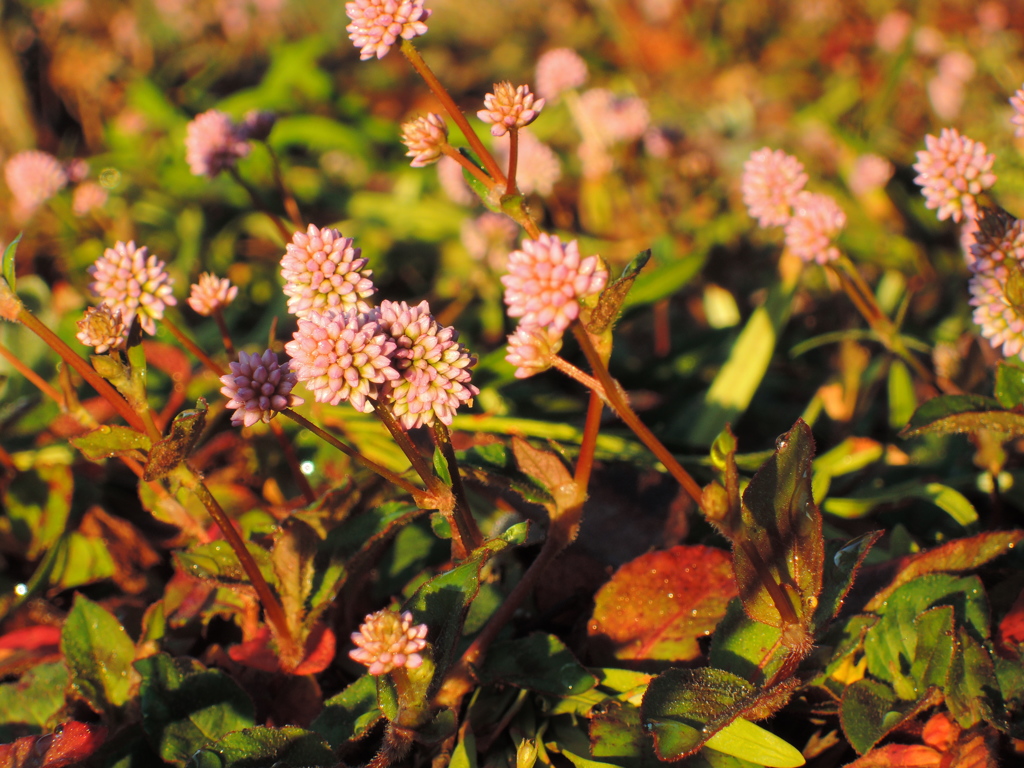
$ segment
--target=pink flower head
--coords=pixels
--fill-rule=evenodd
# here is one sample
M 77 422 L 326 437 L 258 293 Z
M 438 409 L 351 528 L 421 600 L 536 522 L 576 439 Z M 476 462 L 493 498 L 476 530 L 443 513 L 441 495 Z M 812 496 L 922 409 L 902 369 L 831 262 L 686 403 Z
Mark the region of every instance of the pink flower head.
M 267 110 L 251 110 L 245 114 L 242 124 L 237 128 L 244 138 L 265 142 L 277 120 L 277 113 Z
M 244 127 L 235 124 L 227 114 L 217 110 L 209 110 L 195 117 L 187 126 L 185 143 L 186 149 L 186 159 L 192 174 L 213 178 L 223 170 L 233 167 L 237 160 L 248 155 L 251 148 Z
M 579 315 L 579 299 L 600 292 L 607 284 L 608 274 L 596 255 L 581 259 L 576 239 L 565 245 L 557 237 L 542 233 L 537 240 L 524 240 L 520 250 L 512 251 L 508 259 L 509 273 L 500 279 L 506 288 L 504 297 L 509 317 L 520 318 L 521 325 L 546 327 L 559 336 Z
M 858 157 L 855 163 L 849 179 L 849 186 L 852 192 L 858 196 L 866 195 L 885 186 L 894 173 L 894 167 L 890 161 L 876 154 L 868 154 Z
M 991 272 L 1000 264 L 1012 262 L 1024 263 L 1024 221 L 1016 219 L 1004 210 L 996 208 L 982 208 L 977 219 L 965 219 L 965 229 L 968 222 L 974 223 L 971 228 L 972 240 L 965 257 L 969 269 L 974 273 Z
M 222 384 L 221 393 L 230 399 L 225 407 L 235 410 L 231 417 L 232 425 L 250 427 L 261 421 L 267 424 L 279 411 L 302 404 L 305 400 L 291 393 L 297 382 L 296 374 L 290 370 L 289 363 L 280 366 L 276 353 L 268 349 L 261 355 L 240 352 L 238 361 L 229 363 L 231 373 L 219 377 Z
M 745 164 L 741 185 L 743 200 L 751 217 L 757 219 L 760 227 L 784 226 L 791 218 L 794 199 L 807 183 L 808 178 L 800 161 L 780 150 L 775 150 L 765 147 L 752 153 Z
M 425 23 L 432 11 L 423 8 L 423 0 L 354 0 L 345 4 L 346 12 L 351 22 L 346 28 L 350 38 L 356 47 L 360 49 L 360 59 L 382 58 L 400 38 L 408 40 L 426 33 L 427 27 Z
M 530 377 L 551 368 L 551 358 L 558 353 L 562 344 L 562 337 L 547 328 L 536 326 L 525 327 L 520 324 L 512 335 L 508 336 L 508 353 L 505 359 L 516 368 L 515 377 L 522 379 Z
M 146 246 L 136 247 L 133 240 L 126 244 L 119 241 L 114 247 L 105 249 L 104 253 L 87 271 L 94 280 L 89 286 L 91 291 L 114 309 L 120 309 L 126 327 L 130 328 L 137 314 L 142 328 L 151 335 L 156 333 L 155 319 L 162 319 L 165 307 L 176 305 L 177 301 L 173 294 L 173 281 L 166 272 L 165 263 L 154 255 L 149 255 Z
M 541 55 L 536 65 L 535 76 L 537 94 L 546 100 L 554 100 L 564 92 L 571 89 L 577 88 L 586 82 L 588 74 L 586 62 L 574 50 L 567 48 L 557 48 L 548 51 Z
M 996 176 L 991 170 L 995 159 L 994 154 L 986 154 L 986 148 L 984 144 L 960 135 L 956 129 L 944 128 L 938 137 L 926 135 L 926 149 L 917 152 L 918 161 L 913 167 L 919 173 L 914 182 L 921 186 L 928 209 L 936 209 L 939 220 L 950 218 L 959 223 L 964 216 L 975 218 L 977 211 L 975 196 L 995 184 Z
M 352 309 L 342 312 L 328 309 L 323 312 L 313 311 L 298 319 L 298 329 L 285 347 L 297 377 L 314 396 L 315 401 L 336 405 L 346 399 L 359 411 L 368 413 L 373 410 L 372 400 L 377 400 L 381 384 L 400 378 L 391 361 L 397 345 L 381 327 L 375 316 Z
M 76 322 L 79 330 L 75 337 L 83 344 L 94 348 L 95 354 L 101 354 L 122 345 L 127 330 L 123 321 L 120 309 L 112 309 L 107 303 L 102 303 L 95 307 L 89 307 L 82 318 Z
M 72 198 L 72 212 L 78 217 L 84 216 L 94 210 L 101 208 L 106 204 L 108 197 L 107 191 L 100 185 L 92 181 L 85 181 L 77 186 L 74 190 Z
M 494 92 L 486 95 L 484 99 L 485 109 L 477 111 L 478 118 L 484 122 L 492 124 L 491 131 L 492 136 L 502 136 L 511 129 L 519 129 L 533 122 L 545 104 L 545 99 L 535 97 L 526 84 L 514 88 L 510 82 L 502 82 L 494 85 Z
M 27 217 L 33 213 L 46 201 L 52 197 L 67 184 L 68 179 L 65 170 L 57 159 L 48 153 L 37 150 L 27 150 L 13 155 L 6 161 L 4 169 L 5 180 L 22 215 Z
M 413 158 L 410 164 L 413 167 L 424 167 L 438 161 L 443 155 L 443 149 L 448 139 L 448 126 L 440 114 L 430 113 L 426 116 L 418 118 L 402 125 L 402 142 L 409 148 L 405 156 Z
M 1020 88 L 1014 95 L 1010 97 L 1010 103 L 1014 110 L 1014 114 L 1011 118 L 1011 122 L 1015 127 L 1015 136 L 1020 137 L 1024 137 L 1024 88 Z
M 344 310 L 355 309 L 363 313 L 370 309 L 365 300 L 377 292 L 371 280 L 372 270 L 366 269 L 367 259 L 361 257 L 361 249 L 353 247 L 353 239 L 343 237 L 339 230 L 328 228 L 320 229 L 310 223 L 306 232 L 296 232 L 281 261 L 281 274 L 285 282 L 284 292 L 288 297 L 288 311 L 298 317 L 306 317 L 311 311 Z
M 1018 258 L 996 265 L 991 269 L 975 273 L 969 281 L 970 303 L 974 307 L 973 320 L 979 326 L 982 336 L 987 339 L 994 349 L 1000 349 L 1005 357 L 1019 356 L 1024 360 L 1024 307 L 1021 302 L 1024 297 L 1024 270 Z
M 534 136 L 528 129 L 519 131 L 518 161 L 516 179 L 517 187 L 525 194 L 537 193 L 543 196 L 550 195 L 556 182 L 562 177 L 561 161 L 552 149 Z M 509 139 L 507 135 L 495 141 L 495 152 L 507 166 L 509 148 Z
M 470 381 L 470 369 L 477 361 L 458 340 L 458 333 L 453 327 L 441 327 L 434 318 L 426 300 L 411 308 L 406 303 L 385 300 L 375 312 L 382 327 L 396 344 L 392 363 L 402 377 L 390 385 L 390 396 L 393 413 L 407 429 L 431 425 L 436 419 L 447 425 L 451 424 L 456 411 L 463 403 L 470 404 L 479 391 Z
M 191 285 L 190 294 L 188 301 L 189 306 L 197 313 L 203 316 L 209 316 L 229 305 L 236 298 L 238 291 L 238 287 L 232 285 L 228 278 L 219 278 L 211 273 L 202 273 L 199 277 L 197 283 Z
M 407 611 L 401 614 L 387 609 L 366 616 L 357 633 L 353 631 L 351 638 L 356 647 L 349 654 L 352 659 L 367 666 L 370 675 L 381 675 L 402 667 L 414 669 L 420 666 L 423 660 L 419 652 L 426 648 L 427 624 L 413 625 L 413 615 Z
M 845 225 L 847 216 L 830 196 L 801 191 L 796 197 L 794 204 L 794 214 L 785 227 L 785 238 L 786 248 L 792 253 L 807 262 L 815 261 L 821 265 L 838 259 L 840 255 L 838 249 L 831 243 L 834 238 Z
M 606 146 L 617 143 L 634 141 L 643 136 L 650 123 L 649 112 L 643 99 L 632 95 L 619 96 L 606 88 L 592 88 L 581 94 L 580 103 L 584 117 L 588 122 L 583 134 L 590 136 L 586 141 L 595 141 Z

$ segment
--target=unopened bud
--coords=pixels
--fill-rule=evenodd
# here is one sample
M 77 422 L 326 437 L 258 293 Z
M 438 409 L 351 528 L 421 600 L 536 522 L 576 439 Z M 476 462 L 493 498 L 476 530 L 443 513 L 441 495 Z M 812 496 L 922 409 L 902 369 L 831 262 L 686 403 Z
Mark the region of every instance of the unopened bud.
M 533 768 L 537 760 L 538 754 L 538 748 L 535 740 L 527 739 L 523 739 L 517 747 L 516 768 Z

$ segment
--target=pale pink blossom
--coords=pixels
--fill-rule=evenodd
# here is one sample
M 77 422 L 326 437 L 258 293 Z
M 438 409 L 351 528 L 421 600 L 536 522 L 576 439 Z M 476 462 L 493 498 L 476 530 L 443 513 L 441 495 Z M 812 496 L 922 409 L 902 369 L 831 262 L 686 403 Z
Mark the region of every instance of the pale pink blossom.
M 580 95 L 580 104 L 583 114 L 588 123 L 584 135 L 608 145 L 624 142 L 631 142 L 643 136 L 650 123 L 650 116 L 645 102 L 641 98 L 631 95 L 617 95 L 606 88 L 591 88 Z
M 850 189 L 856 196 L 860 197 L 882 188 L 887 184 L 894 172 L 893 164 L 885 158 L 878 155 L 869 153 L 858 157 L 851 172 L 849 182 Z
M 917 152 L 918 161 L 913 167 L 918 173 L 915 182 L 922 187 L 928 209 L 936 209 L 939 220 L 950 218 L 959 223 L 964 216 L 974 218 L 978 209 L 974 197 L 995 183 L 996 175 L 991 171 L 995 158 L 994 154 L 987 154 L 985 145 L 960 134 L 953 128 L 943 128 L 939 137 L 928 135 L 925 140 L 926 149 Z
M 840 256 L 838 249 L 833 245 L 833 240 L 846 224 L 846 215 L 833 199 L 826 195 L 807 192 L 800 192 L 794 202 L 794 214 L 785 227 L 785 242 L 787 250 L 807 262 L 815 262 L 822 264 L 837 260 Z
M 77 216 L 81 217 L 104 206 L 108 199 L 108 192 L 96 182 L 86 181 L 75 187 L 72 197 L 72 212 Z
M 87 271 L 94 281 L 89 286 L 90 290 L 113 309 L 120 310 L 126 327 L 130 328 L 137 315 L 142 329 L 151 335 L 156 333 L 155 320 L 162 319 L 165 307 L 176 305 L 177 301 L 173 294 L 173 281 L 167 273 L 164 262 L 148 252 L 145 246 L 136 247 L 134 241 L 116 243 L 114 247 L 105 249 L 104 253 Z
M 1020 137 L 1024 137 L 1024 87 L 1017 90 L 1015 94 L 1009 100 L 1014 112 L 1010 122 L 1015 126 L 1015 136 Z
M 535 97 L 527 85 L 513 86 L 509 81 L 494 84 L 494 91 L 485 95 L 484 102 L 485 108 L 477 112 L 477 117 L 484 122 L 491 124 L 491 135 L 498 137 L 513 129 L 519 129 L 533 122 L 539 114 L 545 103 L 545 99 Z
M 385 609 L 366 616 L 358 631 L 352 633 L 351 638 L 356 647 L 348 653 L 352 659 L 367 666 L 369 675 L 382 675 L 399 668 L 415 669 L 421 665 L 423 660 L 420 652 L 426 648 L 428 628 L 425 624 L 413 625 L 413 615 L 408 611 L 400 613 Z
M 560 351 L 562 343 L 562 335 L 544 327 L 519 325 L 513 334 L 508 336 L 508 343 L 506 361 L 516 367 L 514 374 L 516 378 L 524 379 L 548 369 L 552 366 L 551 358 Z
M 6 161 L 4 168 L 5 179 L 21 217 L 28 218 L 45 202 L 58 193 L 68 182 L 66 171 L 58 160 L 48 153 L 37 150 L 26 150 L 13 155 Z
M 519 232 L 519 226 L 506 215 L 488 211 L 474 219 L 466 219 L 461 226 L 461 242 L 474 259 L 485 262 L 490 268 L 497 272 L 503 272 L 507 264 L 507 257 Z
M 188 301 L 189 306 L 197 313 L 203 316 L 210 316 L 227 306 L 234 300 L 238 293 L 238 287 L 233 285 L 228 278 L 219 278 L 211 273 L 205 272 L 199 276 L 197 283 L 191 285 Z
M 227 114 L 217 110 L 209 110 L 198 115 L 188 125 L 186 131 L 186 160 L 193 175 L 213 178 L 222 171 L 234 167 L 238 159 L 247 156 L 251 148 L 243 127 L 235 124 Z
M 894 10 L 887 13 L 883 16 L 875 30 L 875 42 L 878 48 L 888 53 L 894 53 L 902 44 L 913 26 L 913 18 L 906 12 L 899 10 Z
M 807 183 L 808 178 L 800 161 L 780 150 L 775 150 L 765 147 L 752 153 L 745 164 L 741 184 L 743 200 L 751 217 L 756 218 L 760 227 L 783 226 L 791 219 L 794 200 Z
M 586 82 L 588 74 L 587 65 L 580 55 L 570 48 L 557 48 L 545 52 L 539 57 L 535 71 L 536 93 L 545 100 L 553 101 L 565 91 L 577 88 Z
M 968 268 L 975 273 L 992 272 L 1001 264 L 1015 262 L 1024 264 L 1024 221 L 1015 218 L 1004 210 L 996 208 L 985 208 L 980 210 L 978 219 L 965 220 L 973 223 L 972 232 L 972 243 L 965 257 Z
M 440 114 L 430 113 L 428 115 L 419 117 L 402 125 L 402 135 L 401 139 L 408 149 L 406 156 L 412 158 L 411 167 L 423 167 L 437 162 L 444 155 L 444 148 L 448 142 L 448 126 Z
M 377 291 L 371 280 L 372 271 L 366 268 L 368 261 L 361 256 L 361 250 L 353 246 L 353 239 L 344 237 L 336 228 L 319 228 L 310 223 L 306 232 L 295 232 L 281 261 L 281 275 L 285 282 L 283 291 L 288 298 L 287 306 L 290 313 L 301 318 L 314 311 L 357 309 L 360 313 L 370 310 L 366 300 Z
M 119 309 L 112 309 L 107 303 L 102 303 L 96 307 L 89 307 L 82 318 L 76 324 L 79 330 L 75 337 L 83 344 L 94 348 L 97 355 L 122 346 L 127 331 Z
M 603 290 L 607 282 L 608 272 L 597 256 L 581 257 L 577 240 L 564 245 L 558 237 L 543 232 L 537 240 L 524 240 L 520 250 L 512 251 L 508 259 L 509 273 L 501 278 L 505 291 L 504 301 L 508 306 L 507 312 L 510 317 L 519 318 L 521 326 L 544 326 L 556 334 L 562 334 L 579 315 L 579 300 Z
M 409 40 L 426 33 L 428 27 L 425 23 L 432 11 L 423 8 L 423 0 L 354 0 L 345 4 L 346 13 L 351 21 L 346 28 L 353 43 L 360 51 L 360 59 L 382 58 L 399 39 Z
M 1019 305 L 1024 287 L 1024 266 L 1015 258 L 1011 264 L 999 264 L 990 270 L 974 273 L 969 281 L 970 303 L 974 308 L 973 320 L 993 348 L 1001 351 L 1004 356 L 1024 358 L 1024 306 Z

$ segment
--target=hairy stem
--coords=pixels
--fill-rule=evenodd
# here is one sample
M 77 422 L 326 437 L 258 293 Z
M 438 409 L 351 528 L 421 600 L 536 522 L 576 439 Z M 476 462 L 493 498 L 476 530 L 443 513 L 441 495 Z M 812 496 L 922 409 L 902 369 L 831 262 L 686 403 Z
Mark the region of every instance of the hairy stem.
M 435 475 L 432 468 L 413 443 L 406 431 L 397 420 L 388 406 L 374 399 L 372 402 L 375 413 L 388 430 L 415 470 L 429 490 L 435 494 L 446 492 L 447 488 Z
M 465 156 L 454 147 L 447 143 L 443 145 L 443 153 L 457 162 L 483 184 L 490 187 L 493 182 L 472 160 Z
M 432 437 L 445 460 L 451 480 L 455 502 L 451 515 L 453 539 L 453 556 L 462 560 L 472 551 L 483 544 L 483 537 L 474 518 L 468 501 L 448 428 L 436 419 L 432 425 Z
M 516 193 L 516 176 L 518 160 L 518 150 L 519 146 L 518 135 L 518 128 L 512 127 L 509 131 L 509 154 L 507 180 L 505 195 L 512 195 Z
M 592 390 L 590 394 L 583 435 L 574 475 L 575 482 L 585 491 L 588 487 L 591 474 L 604 403 L 603 399 L 596 390 Z

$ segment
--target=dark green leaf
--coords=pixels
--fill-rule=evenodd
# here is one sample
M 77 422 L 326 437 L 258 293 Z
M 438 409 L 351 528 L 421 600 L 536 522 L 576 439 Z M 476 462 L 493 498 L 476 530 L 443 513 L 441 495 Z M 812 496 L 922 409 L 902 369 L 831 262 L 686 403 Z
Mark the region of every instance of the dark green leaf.
M 336 749 L 346 742 L 361 738 L 382 716 L 378 703 L 376 678 L 369 675 L 363 675 L 342 691 L 324 702 L 324 708 L 320 714 L 313 722 L 311 728 L 324 737 L 331 746 Z
M 745 612 L 739 599 L 734 599 L 728 606 L 724 617 L 718 624 L 713 635 L 709 657 L 709 665 L 737 675 L 752 683 L 757 683 L 775 674 L 782 659 L 776 651 L 774 661 L 768 661 L 769 652 L 780 650 L 781 629 L 752 620 Z
M 660 759 L 668 761 L 679 759 L 695 752 L 715 733 L 723 728 L 742 713 L 744 703 L 749 700 L 755 690 L 748 682 L 737 676 L 719 669 L 699 668 L 695 669 L 672 669 L 652 680 L 643 699 L 641 716 L 645 729 L 654 737 L 655 749 Z
M 205 399 L 199 398 L 195 409 L 183 411 L 172 422 L 170 436 L 152 446 L 144 475 L 146 481 L 158 480 L 169 473 L 189 456 L 201 436 L 205 423 L 207 408 Z
M 143 728 L 162 759 L 182 767 L 197 750 L 229 733 L 255 725 L 254 707 L 246 693 L 227 675 L 219 670 L 208 670 L 196 661 L 185 658 L 173 659 L 164 652 L 135 662 L 134 666 L 142 678 L 139 692 Z
M 222 582 L 229 584 L 249 583 L 249 579 L 230 544 L 224 540 L 218 540 L 205 544 L 197 545 L 186 551 L 173 553 L 173 557 L 178 563 L 181 570 L 197 578 Z M 247 543 L 248 550 L 252 554 L 262 573 L 269 583 L 274 584 L 276 575 L 270 553 L 253 543 Z
M 596 678 L 583 667 L 564 644 L 556 636 L 535 632 L 523 638 L 495 643 L 489 651 L 482 669 L 478 673 L 481 683 L 504 683 L 554 696 L 573 695 L 591 689 L 596 683 Z
M 115 617 L 99 605 L 78 594 L 62 628 L 61 647 L 71 675 L 72 688 L 97 711 L 109 714 L 126 703 L 130 696 L 133 677 L 132 663 L 136 647 Z
M 950 711 L 962 728 L 970 728 L 982 722 L 995 723 L 1005 719 L 1006 709 L 1003 702 L 992 656 L 985 644 L 981 642 L 965 627 L 958 627 L 956 640 L 958 645 L 946 692 L 946 701 Z
M 35 665 L 15 681 L 0 685 L 0 719 L 6 722 L 0 722 L 0 744 L 9 742 L 28 733 L 29 727 L 34 734 L 46 732 L 56 725 L 55 719 L 65 705 L 65 694 L 69 678 L 66 663 L 62 660 Z
M 438 478 L 446 485 L 450 487 L 452 483 L 451 476 L 447 462 L 444 457 L 444 455 L 439 447 L 435 447 L 432 460 L 434 470 Z
M 796 623 L 808 629 L 821 592 L 824 551 L 821 516 L 811 495 L 811 463 L 815 447 L 810 428 L 801 420 L 784 436 L 778 440 L 775 455 L 759 469 L 743 494 L 742 531 L 734 546 L 734 567 L 744 608 L 752 619 L 781 628 Z M 773 592 L 771 581 L 779 588 Z
M 129 427 L 117 425 L 105 425 L 83 435 L 69 438 L 69 442 L 82 452 L 87 459 L 95 461 L 114 456 L 127 455 L 137 459 L 145 460 L 141 453 L 149 450 L 151 444 L 148 436 Z
M 642 730 L 639 709 L 627 703 L 615 700 L 610 700 L 592 710 L 589 729 L 592 756 L 600 760 L 606 760 L 624 768 L 653 768 L 660 765 L 653 751 L 651 741 Z
M 995 397 L 1004 408 L 1011 409 L 1024 405 L 1024 365 L 1017 357 L 1000 361 L 996 369 L 995 388 Z
M 74 489 L 74 482 L 71 467 L 63 463 L 39 463 L 17 474 L 6 488 L 2 498 L 5 515 L 0 520 L 0 529 L 23 547 L 23 556 L 30 560 L 36 560 L 61 537 L 67 529 Z
M 1016 435 L 1024 434 L 1024 415 L 1004 411 L 998 400 L 978 395 L 944 395 L 929 400 L 920 406 L 900 433 L 901 438 L 912 437 L 928 433 L 939 434 L 969 433 L 985 429 Z
M 296 628 L 302 626 L 308 609 L 307 599 L 312 591 L 315 571 L 314 562 L 321 540 L 309 525 L 296 517 L 289 517 L 282 522 L 275 536 L 271 557 L 276 578 L 276 587 L 290 624 Z
M 828 542 L 824 564 L 823 585 L 812 623 L 816 634 L 821 632 L 838 612 L 853 583 L 856 573 L 871 547 L 882 535 L 881 530 L 862 535 L 842 545 L 837 542 Z
M 196 753 L 189 764 L 198 768 L 334 768 L 338 762 L 328 746 L 317 734 L 295 727 L 272 728 L 268 727 L 256 727 L 230 733 Z
M 846 738 L 858 753 L 863 754 L 888 734 L 938 699 L 937 695 L 927 696 L 916 702 L 900 701 L 892 689 L 882 682 L 865 678 L 852 683 L 843 693 L 840 710 L 840 721 Z
M 4 249 L 2 259 L 2 276 L 13 293 L 16 289 L 16 254 L 17 248 L 24 233 L 20 232 Z

